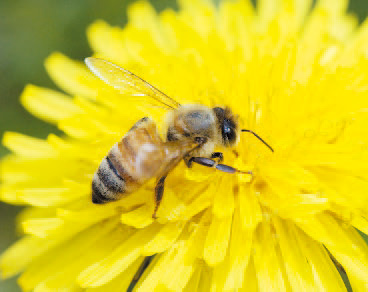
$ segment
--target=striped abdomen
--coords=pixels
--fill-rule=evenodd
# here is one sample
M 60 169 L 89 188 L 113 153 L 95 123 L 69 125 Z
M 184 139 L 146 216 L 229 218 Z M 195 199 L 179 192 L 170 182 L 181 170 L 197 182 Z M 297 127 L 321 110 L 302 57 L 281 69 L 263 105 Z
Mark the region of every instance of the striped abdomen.
M 98 204 L 104 203 L 110 201 L 116 200 L 117 196 L 125 192 L 125 182 L 123 178 L 119 174 L 109 158 L 106 156 L 101 163 L 98 169 L 93 178 L 92 185 L 92 202 Z
M 135 124 L 129 132 L 124 136 L 122 140 L 113 146 L 106 157 L 102 161 L 97 171 L 94 176 L 92 183 L 92 202 L 98 204 L 104 203 L 117 200 L 124 194 L 133 192 L 149 179 L 156 176 L 162 164 L 165 154 L 163 143 L 152 120 L 147 118 L 143 118 Z

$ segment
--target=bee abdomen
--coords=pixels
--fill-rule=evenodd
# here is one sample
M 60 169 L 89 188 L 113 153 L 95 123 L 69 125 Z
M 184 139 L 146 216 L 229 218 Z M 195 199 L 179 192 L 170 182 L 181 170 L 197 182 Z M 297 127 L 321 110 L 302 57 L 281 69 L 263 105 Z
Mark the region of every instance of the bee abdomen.
M 116 169 L 108 157 L 106 156 L 101 163 L 97 171 L 94 176 L 92 184 L 92 202 L 96 204 L 101 204 L 117 200 L 125 191 L 125 181 L 118 173 Z
M 123 137 L 121 141 L 115 144 L 110 150 L 108 154 L 102 161 L 97 171 L 94 176 L 92 183 L 92 202 L 96 204 L 101 204 L 120 199 L 123 194 L 131 193 L 138 189 L 144 183 L 156 173 L 160 166 L 150 164 L 151 158 L 147 155 L 162 155 L 160 148 L 162 141 L 157 131 L 154 122 L 148 118 L 143 118 L 137 122 L 127 134 Z

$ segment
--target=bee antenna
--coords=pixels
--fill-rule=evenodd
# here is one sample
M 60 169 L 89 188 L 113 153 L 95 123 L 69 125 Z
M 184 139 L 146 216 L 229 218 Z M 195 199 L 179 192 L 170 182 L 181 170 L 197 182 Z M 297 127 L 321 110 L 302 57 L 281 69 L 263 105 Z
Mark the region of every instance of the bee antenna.
M 252 134 L 256 137 L 262 142 L 273 152 L 274 152 L 274 149 L 259 136 L 254 132 L 250 130 L 247 129 L 243 129 L 240 131 L 244 132 L 248 132 Z

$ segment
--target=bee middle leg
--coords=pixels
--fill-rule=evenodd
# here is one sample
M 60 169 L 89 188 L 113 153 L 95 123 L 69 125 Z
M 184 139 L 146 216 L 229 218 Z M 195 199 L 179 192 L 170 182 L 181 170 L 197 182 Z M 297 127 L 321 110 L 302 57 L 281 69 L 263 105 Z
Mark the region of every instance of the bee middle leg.
M 251 171 L 242 171 L 230 166 L 224 164 L 220 164 L 218 163 L 212 159 L 207 158 L 203 157 L 191 157 L 188 161 L 187 165 L 189 166 L 190 168 L 193 162 L 207 167 L 212 167 L 223 172 L 230 173 L 238 173 L 249 174 L 253 175 Z

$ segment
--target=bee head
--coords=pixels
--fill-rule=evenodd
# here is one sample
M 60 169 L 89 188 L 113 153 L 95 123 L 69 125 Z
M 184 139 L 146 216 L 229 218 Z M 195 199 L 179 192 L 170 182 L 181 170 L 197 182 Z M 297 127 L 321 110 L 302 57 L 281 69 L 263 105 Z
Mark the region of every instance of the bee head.
M 229 108 L 214 107 L 213 110 L 216 116 L 220 133 L 222 138 L 222 143 L 223 145 L 228 147 L 232 146 L 237 143 L 238 137 L 238 126 L 237 117 L 233 114 Z

